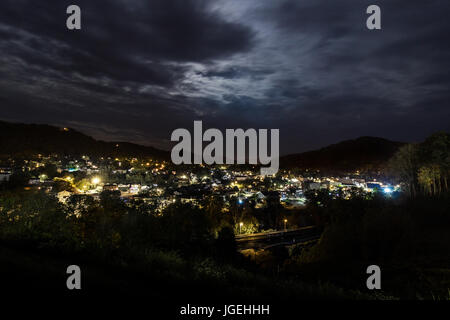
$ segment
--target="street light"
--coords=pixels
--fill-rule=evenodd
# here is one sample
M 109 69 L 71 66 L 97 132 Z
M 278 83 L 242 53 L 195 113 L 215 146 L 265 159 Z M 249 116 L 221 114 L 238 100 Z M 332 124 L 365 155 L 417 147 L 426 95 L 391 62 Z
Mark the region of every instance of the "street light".
M 286 231 L 286 227 L 287 219 L 284 219 L 284 231 Z
M 239 234 L 241 234 L 241 229 L 243 225 L 243 222 L 240 222 L 239 227 Z
M 98 185 L 100 182 L 100 178 L 96 177 L 93 177 L 91 181 L 93 185 Z

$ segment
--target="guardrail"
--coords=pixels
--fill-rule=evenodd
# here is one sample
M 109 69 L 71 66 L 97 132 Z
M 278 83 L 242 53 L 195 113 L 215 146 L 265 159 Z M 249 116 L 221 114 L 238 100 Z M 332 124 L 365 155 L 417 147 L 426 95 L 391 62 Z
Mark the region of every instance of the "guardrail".
M 281 231 L 267 232 L 251 234 L 237 235 L 235 236 L 236 242 L 241 242 L 255 240 L 272 238 L 292 235 L 293 234 L 301 233 L 302 232 L 313 231 L 319 229 L 315 226 L 306 226 L 308 227 L 304 227 L 295 229 L 289 229 L 285 231 Z

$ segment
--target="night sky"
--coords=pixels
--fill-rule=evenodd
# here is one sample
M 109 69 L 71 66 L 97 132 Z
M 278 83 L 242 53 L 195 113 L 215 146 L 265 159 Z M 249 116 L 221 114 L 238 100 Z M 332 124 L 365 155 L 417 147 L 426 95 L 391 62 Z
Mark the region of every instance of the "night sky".
M 450 40 L 450 1 L 428 0 L 381 1 L 345 0 L 334 1 L 314 0 L 297 1 L 261 0 L 85 0 L 0 0 L 0 118 L 7 121 L 50 124 L 72 127 L 100 139 L 130 141 L 168 149 L 171 132 L 178 127 L 192 129 L 194 120 L 203 120 L 204 127 L 227 128 L 280 128 L 281 154 L 310 150 L 343 140 L 369 135 L 401 141 L 419 141 L 437 130 L 450 130 Z M 80 5 L 82 12 L 82 31 L 69 31 L 66 27 L 66 7 L 71 4 Z M 382 12 L 382 30 L 372 32 L 366 28 L 366 7 L 371 4 L 380 5 Z

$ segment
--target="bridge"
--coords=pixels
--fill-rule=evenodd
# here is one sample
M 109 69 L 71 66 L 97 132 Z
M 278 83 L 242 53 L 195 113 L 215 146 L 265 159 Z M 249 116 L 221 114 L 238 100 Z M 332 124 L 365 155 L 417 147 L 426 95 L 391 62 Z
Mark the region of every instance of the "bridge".
M 278 246 L 283 246 L 306 243 L 313 241 L 317 241 L 320 237 L 321 232 L 320 228 L 313 226 L 294 229 L 290 229 L 283 231 L 278 231 L 272 232 L 251 234 L 239 235 L 236 236 L 236 242 L 239 251 L 248 249 L 263 250 Z

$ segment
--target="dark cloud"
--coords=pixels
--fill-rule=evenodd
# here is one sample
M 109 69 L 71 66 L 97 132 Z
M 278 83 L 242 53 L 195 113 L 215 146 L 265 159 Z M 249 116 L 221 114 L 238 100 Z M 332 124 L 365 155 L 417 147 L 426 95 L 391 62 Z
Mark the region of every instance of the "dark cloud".
M 3 120 L 50 123 L 73 126 L 102 139 L 121 139 L 166 147 L 172 130 L 179 127 L 191 128 L 193 120 L 203 120 L 206 126 L 221 128 L 281 128 L 282 152 L 300 151 L 363 135 L 374 135 L 399 140 L 420 140 L 435 130 L 450 130 L 449 115 L 449 91 L 450 43 L 446 40 L 450 31 L 449 13 L 450 3 L 437 0 L 377 0 L 382 10 L 382 31 L 370 31 L 365 28 L 366 9 L 373 1 L 339 1 L 311 0 L 307 1 L 215 0 L 145 0 L 75 1 L 82 9 L 82 31 L 68 31 L 65 25 L 66 9 L 73 1 L 1 0 L 0 7 L 0 103 Z
M 77 32 L 68 32 L 65 25 L 65 10 L 71 1 L 13 1 L 4 0 L 0 12 L 0 21 L 19 37 L 14 39 L 15 46 L 10 44 L 11 53 L 31 64 L 42 66 L 62 72 L 76 72 L 86 76 L 102 76 L 123 81 L 134 81 L 169 85 L 182 74 L 181 68 L 163 62 L 201 62 L 226 56 L 249 49 L 251 45 L 252 33 L 250 29 L 241 25 L 228 22 L 208 10 L 207 1 L 166 1 L 162 0 L 146 1 L 76 1 L 82 9 L 83 29 Z

